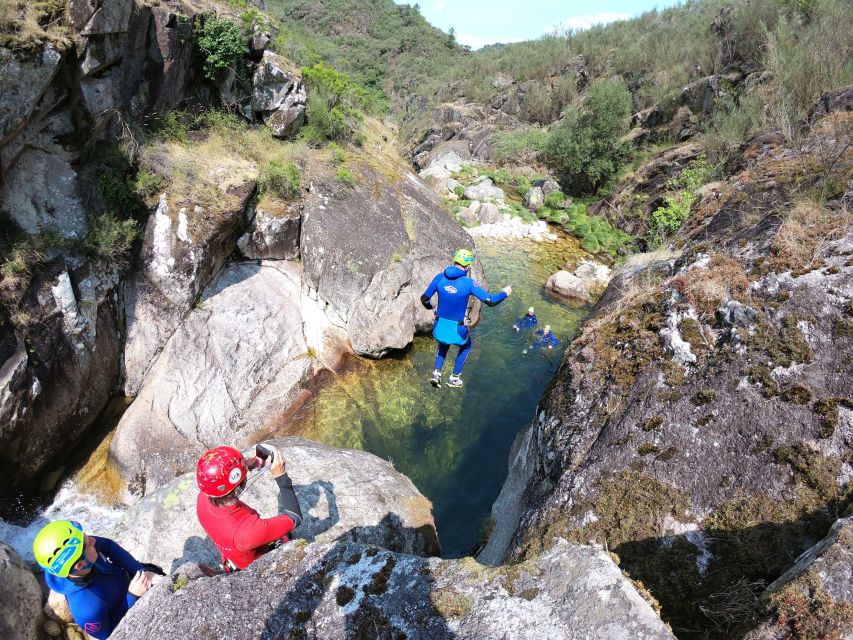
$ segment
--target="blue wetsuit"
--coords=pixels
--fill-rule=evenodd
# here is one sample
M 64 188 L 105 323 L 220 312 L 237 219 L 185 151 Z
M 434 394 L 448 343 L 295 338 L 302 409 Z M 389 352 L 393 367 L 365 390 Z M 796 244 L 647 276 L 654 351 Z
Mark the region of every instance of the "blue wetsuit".
M 130 607 L 139 599 L 128 592 L 129 585 L 136 572 L 145 570 L 143 565 L 118 544 L 107 538 L 95 537 L 95 547 L 98 552 L 98 557 L 93 568 L 90 581 L 81 582 L 45 573 L 46 582 L 50 589 L 66 596 L 72 616 L 76 622 L 90 637 L 103 640 L 109 636 Z
M 526 313 L 524 316 L 520 318 L 513 324 L 513 328 L 517 331 L 524 329 L 531 329 L 538 325 L 538 320 L 535 314 L 531 315 Z
M 537 339 L 531 347 L 532 349 L 541 348 L 551 348 L 555 347 L 559 344 L 559 340 L 551 331 L 546 335 L 543 329 L 540 329 L 535 332 Z
M 435 366 L 437 370 L 441 369 L 451 344 L 456 344 L 459 348 L 454 367 L 453 374 L 459 376 L 472 347 L 468 328 L 464 324 L 469 296 L 473 295 L 489 306 L 495 306 L 506 298 L 507 294 L 502 291 L 496 294 L 492 294 L 475 284 L 464 268 L 454 265 L 437 274 L 420 298 L 422 303 L 428 309 L 432 309 L 431 298 L 438 293 L 438 303 L 436 311 L 437 320 L 433 335 L 439 343 Z

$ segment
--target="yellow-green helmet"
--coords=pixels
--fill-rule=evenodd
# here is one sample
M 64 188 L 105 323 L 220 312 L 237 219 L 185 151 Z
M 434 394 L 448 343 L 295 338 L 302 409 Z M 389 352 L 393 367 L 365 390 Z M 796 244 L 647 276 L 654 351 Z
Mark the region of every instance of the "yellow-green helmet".
M 33 552 L 37 563 L 49 573 L 64 578 L 68 576 L 73 566 L 83 554 L 84 548 L 84 535 L 82 527 L 78 522 L 67 520 L 58 520 L 48 524 L 40 530 L 33 542 Z
M 460 265 L 464 267 L 468 267 L 474 262 L 474 258 L 473 254 L 470 250 L 466 249 L 458 249 L 453 256 L 453 262 Z

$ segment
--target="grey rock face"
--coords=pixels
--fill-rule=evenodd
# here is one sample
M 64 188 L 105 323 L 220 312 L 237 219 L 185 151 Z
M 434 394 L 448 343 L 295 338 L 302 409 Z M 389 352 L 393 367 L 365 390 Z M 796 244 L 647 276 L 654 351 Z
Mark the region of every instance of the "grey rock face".
M 558 182 L 552 178 L 548 178 L 543 181 L 543 183 L 541 187 L 543 196 L 546 196 L 553 192 L 560 191 L 561 188 Z
M 26 122 L 55 77 L 60 67 L 61 54 L 51 46 L 46 46 L 40 55 L 27 59 L 19 58 L 8 49 L 0 48 L 0 147 L 4 145 Z
M 6 480 L 13 485 L 30 480 L 45 470 L 53 457 L 64 451 L 83 434 L 115 391 L 118 381 L 120 351 L 117 302 L 118 274 L 109 268 L 94 266 L 77 270 L 57 269 L 34 283 L 35 297 L 22 305 L 22 311 L 32 317 L 27 343 L 5 327 L 0 332 L 4 344 L 12 351 L 0 366 L 0 460 L 7 472 Z
M 473 240 L 441 207 L 428 187 L 414 175 L 409 174 L 395 185 L 378 175 L 368 176 L 353 189 L 337 195 L 331 187 L 315 186 L 306 203 L 303 214 L 300 247 L 307 282 L 341 319 L 349 334 L 355 352 L 379 358 L 390 350 L 403 348 L 411 342 L 415 331 L 426 331 L 432 327 L 432 314 L 420 306 L 419 297 L 436 273 L 447 267 L 456 248 L 473 246 Z
M 271 130 L 274 136 L 282 138 L 293 135 L 302 126 L 305 117 L 306 91 L 300 75 L 285 59 L 269 51 L 264 51 L 262 60 L 254 72 L 253 81 L 252 108 L 255 112 L 260 114 L 265 123 Z
M 72 240 L 84 238 L 88 227 L 85 211 L 77 191 L 77 174 L 64 158 L 36 149 L 28 149 L 21 154 L 17 161 L 4 177 L 3 183 L 0 187 L 0 209 L 5 213 L 27 233 L 33 235 L 49 230 L 58 233 L 62 238 Z
M 486 568 L 470 559 L 452 560 L 426 559 L 348 542 L 329 545 L 291 543 L 268 554 L 240 573 L 200 579 L 201 571 L 189 565 L 185 571 L 190 583 L 175 592 L 166 584 L 157 586 L 129 611 L 112 637 L 121 640 L 143 637 L 197 637 L 226 622 L 233 640 L 297 637 L 331 640 L 405 637 L 414 640 L 467 640 L 510 637 L 561 640 L 584 638 L 592 640 L 671 640 L 673 636 L 608 557 L 595 549 L 560 543 L 536 560 L 508 570 Z M 206 615 L 185 615 L 189 604 Z
M 41 606 L 42 594 L 37 580 L 22 558 L 12 548 L 0 542 L 0 637 L 24 640 L 37 640 L 39 636 L 39 628 L 42 618 Z
M 498 208 L 498 206 L 492 203 L 484 203 L 481 207 L 477 214 L 480 220 L 484 224 L 494 224 L 502 221 L 503 217 Z
M 283 212 L 274 214 L 266 209 L 258 208 L 248 231 L 240 237 L 237 243 L 238 248 L 243 255 L 251 259 L 293 259 L 299 255 L 299 242 L 301 215 L 299 211 L 291 209 Z
M 293 538 L 326 544 L 339 540 L 376 545 L 397 552 L 428 556 L 440 553 L 429 501 L 421 495 L 409 479 L 395 470 L 392 464 L 366 452 L 337 449 L 296 437 L 267 440 L 281 449 L 303 513 L 304 522 L 293 534 Z M 218 564 L 222 560 L 195 516 L 198 491 L 194 471 L 181 476 L 138 502 L 130 508 L 109 536 L 140 558 L 156 563 L 171 573 L 187 563 Z M 277 485 L 269 472 L 263 472 L 240 498 L 265 518 L 280 514 Z
M 249 183 L 240 188 L 243 196 L 231 211 L 210 212 L 200 207 L 171 205 L 166 194 L 161 197 L 158 207 L 148 221 L 140 257 L 140 269 L 128 284 L 126 294 L 127 334 L 125 349 L 125 394 L 133 396 L 139 391 L 147 371 L 181 320 L 190 310 L 201 292 L 233 251 L 244 222 L 244 209 L 254 185 Z
M 559 271 L 549 277 L 545 285 L 545 293 L 560 299 L 588 302 L 594 295 L 603 291 L 610 279 L 611 271 L 606 265 L 588 262 L 583 262 L 573 273 L 565 270 Z
M 199 302 L 168 341 L 160 357 L 149 372 L 136 400 L 121 419 L 111 445 L 111 454 L 121 475 L 129 482 L 128 492 L 140 496 L 168 483 L 176 474 L 194 468 L 195 460 L 207 447 L 250 439 L 265 428 L 273 428 L 277 421 L 300 401 L 305 383 L 321 368 L 319 361 L 309 356 L 300 307 L 302 281 L 300 265 L 288 262 L 253 264 L 232 263 L 222 270 L 202 295 Z

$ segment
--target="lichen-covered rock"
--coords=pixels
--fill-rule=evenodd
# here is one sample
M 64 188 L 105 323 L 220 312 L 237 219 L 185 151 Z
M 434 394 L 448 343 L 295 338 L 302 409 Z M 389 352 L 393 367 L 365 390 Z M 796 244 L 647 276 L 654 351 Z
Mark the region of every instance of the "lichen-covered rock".
M 304 122 L 307 95 L 300 73 L 283 58 L 269 51 L 264 51 L 262 60 L 254 72 L 253 79 L 252 107 L 255 113 L 259 114 L 274 136 L 282 138 L 294 135 Z
M 767 588 L 763 597 L 764 618 L 759 627 L 746 635 L 744 640 L 786 640 L 799 637 L 853 639 L 853 516 L 837 520 L 825 538 L 798 558 L 793 566 Z
M 190 564 L 174 584 L 158 585 L 129 611 L 111 638 L 125 640 L 141 637 L 199 637 L 213 629 L 228 628 L 229 637 L 238 640 L 297 637 L 336 640 L 359 638 L 408 638 L 414 640 L 467 640 L 510 637 L 561 640 L 584 638 L 592 640 L 672 640 L 672 634 L 604 552 L 561 542 L 537 559 L 515 567 L 488 569 L 470 559 L 454 560 L 427 559 L 349 542 L 306 545 L 297 541 L 271 552 L 240 573 L 202 579 L 200 570 Z M 190 605 L 195 615 L 186 615 Z
M 41 610 L 42 593 L 37 580 L 29 568 L 18 554 L 6 544 L 0 543 L 0 637 L 21 640 L 37 640 L 42 617 Z
M 409 479 L 394 469 L 392 464 L 366 452 L 337 449 L 296 437 L 267 440 L 281 449 L 304 516 L 304 524 L 294 531 L 293 537 L 319 543 L 342 540 L 375 545 L 398 552 L 428 556 L 440 553 L 429 501 L 421 495 Z M 221 558 L 195 516 L 197 489 L 194 473 L 187 473 L 139 501 L 128 510 L 109 536 L 140 558 L 160 565 L 169 573 L 189 562 L 217 565 Z M 265 471 L 249 487 L 241 498 L 266 518 L 279 514 L 278 489 L 271 475 Z
M 221 271 L 167 343 L 160 357 L 147 375 L 140 393 L 120 421 L 111 444 L 111 457 L 133 495 L 142 495 L 168 483 L 177 474 L 192 469 L 198 456 L 208 447 L 250 440 L 260 431 L 272 429 L 303 399 L 305 385 L 323 365 L 309 354 L 300 308 L 302 285 L 301 266 L 292 262 L 282 262 L 232 263 Z
M 529 428 L 519 436 L 512 450 L 509 478 L 493 510 L 496 530 L 482 556 L 484 561 L 521 560 L 561 538 L 605 543 L 619 556 L 622 568 L 645 585 L 661 604 L 664 619 L 681 628 L 730 628 L 748 619 L 762 582 L 779 576 L 796 556 L 820 539 L 849 502 L 853 437 L 853 380 L 844 372 L 853 354 L 850 316 L 853 302 L 853 217 L 843 199 L 819 203 L 800 202 L 780 215 L 777 203 L 790 201 L 803 169 L 777 133 L 755 138 L 741 152 L 741 170 L 704 194 L 679 235 L 684 254 L 638 256 L 619 270 L 566 355 Z M 815 150 L 834 134 L 818 127 L 804 147 Z M 853 176 L 853 152 L 847 151 L 839 161 L 846 180 Z
M 427 186 L 413 174 L 407 174 L 402 178 L 382 176 L 365 166 L 363 177 L 355 187 L 342 193 L 339 187 L 316 184 L 307 200 L 303 213 L 300 249 L 307 283 L 332 309 L 348 332 L 355 352 L 379 358 L 390 350 L 403 348 L 410 343 L 416 331 L 425 331 L 432 327 L 433 315 L 421 306 L 418 298 L 434 276 L 449 265 L 450 257 L 457 248 L 474 245 L 472 239 L 443 209 Z
M 526 207 L 532 211 L 536 211 L 544 205 L 544 195 L 541 187 L 531 187 L 526 192 L 523 199 L 525 207 Z
M 466 199 L 484 202 L 498 200 L 503 200 L 505 197 L 504 191 L 500 188 L 495 186 L 490 178 L 485 178 L 477 183 L 467 187 L 463 194 Z

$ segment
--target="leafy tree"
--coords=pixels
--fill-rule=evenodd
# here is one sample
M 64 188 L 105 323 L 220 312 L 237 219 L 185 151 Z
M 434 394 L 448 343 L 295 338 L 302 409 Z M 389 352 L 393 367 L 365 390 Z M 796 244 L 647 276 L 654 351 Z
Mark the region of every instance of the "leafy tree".
M 630 145 L 621 139 L 627 131 L 632 105 L 631 94 L 622 80 L 599 80 L 592 84 L 581 110 L 572 110 L 551 133 L 545 146 L 544 157 L 549 166 L 564 177 L 563 183 L 569 185 L 573 193 L 594 193 L 619 171 L 622 164 L 630 155 Z
M 207 13 L 197 39 L 197 43 L 204 59 L 203 67 L 205 78 L 214 79 L 219 71 L 234 67 L 244 54 L 246 47 L 243 36 L 239 27 L 229 20 L 219 18 Z

